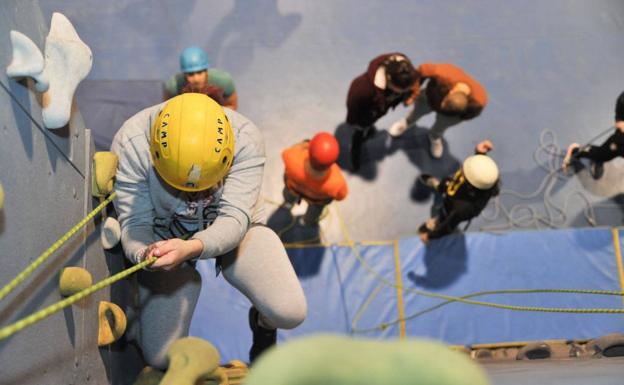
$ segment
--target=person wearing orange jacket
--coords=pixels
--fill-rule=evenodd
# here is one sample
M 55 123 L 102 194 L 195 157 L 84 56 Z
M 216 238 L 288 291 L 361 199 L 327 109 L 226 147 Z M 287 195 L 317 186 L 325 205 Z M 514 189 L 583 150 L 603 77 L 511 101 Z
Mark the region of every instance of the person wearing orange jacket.
M 317 223 L 325 207 L 334 200 L 342 200 L 346 198 L 348 191 L 348 187 L 340 169 L 336 163 L 339 153 L 339 145 L 336 139 L 332 134 L 325 132 L 320 132 L 310 140 L 306 140 L 284 150 L 282 156 L 285 166 L 284 178 L 285 182 L 283 193 L 285 203 L 281 206 L 290 209 L 303 199 L 308 203 L 308 208 L 303 218 L 303 224 L 310 225 Z
M 389 129 L 389 133 L 393 136 L 399 136 L 412 124 L 416 123 L 421 117 L 433 111 L 437 112 L 435 122 L 429 131 L 431 157 L 440 158 L 443 153 L 443 146 L 442 137 L 446 129 L 463 121 L 475 118 L 481 113 L 487 103 L 487 92 L 481 84 L 459 67 L 448 63 L 423 63 L 417 69 L 421 77 L 421 84 L 428 83 L 424 86 L 426 92 L 421 92 L 416 100 L 414 108 L 408 116 L 395 122 Z

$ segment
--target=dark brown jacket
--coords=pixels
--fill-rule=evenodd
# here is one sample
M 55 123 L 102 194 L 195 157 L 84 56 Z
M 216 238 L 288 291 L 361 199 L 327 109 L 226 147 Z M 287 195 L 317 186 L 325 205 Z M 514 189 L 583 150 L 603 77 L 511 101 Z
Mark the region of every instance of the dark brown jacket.
M 364 128 L 372 125 L 380 118 L 386 114 L 389 108 L 393 108 L 408 98 L 412 94 L 412 90 L 401 94 L 394 93 L 387 88 L 384 90 L 379 88 L 374 85 L 374 81 L 375 75 L 379 67 L 385 63 L 391 56 L 396 55 L 407 57 L 403 54 L 399 53 L 389 53 L 378 56 L 371 61 L 366 72 L 355 78 L 352 82 L 349 89 L 347 99 L 347 123 L 359 126 Z

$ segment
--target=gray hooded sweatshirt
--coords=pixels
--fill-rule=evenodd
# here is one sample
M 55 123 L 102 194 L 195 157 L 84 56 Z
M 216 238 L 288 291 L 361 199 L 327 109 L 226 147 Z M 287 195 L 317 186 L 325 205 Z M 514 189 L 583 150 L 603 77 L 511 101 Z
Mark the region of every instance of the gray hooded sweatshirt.
M 220 184 L 206 192 L 188 193 L 175 189 L 159 177 L 152 163 L 149 146 L 150 131 L 153 123 L 165 103 L 161 103 L 138 112 L 124 123 L 113 139 L 111 151 L 118 155 L 119 161 L 115 185 L 117 196 L 114 202 L 121 228 L 121 241 L 126 256 L 134 263 L 140 262 L 146 247 L 152 243 L 171 236 L 163 235 L 175 219 L 193 232 L 198 231 L 191 237 L 202 241 L 204 246 L 200 258 L 205 259 L 220 256 L 237 247 L 252 223 L 262 223 L 263 215 L 260 194 L 265 158 L 264 142 L 261 133 L 255 125 L 242 115 L 228 108 L 224 108 L 235 135 L 235 155 L 233 164 L 228 174 Z

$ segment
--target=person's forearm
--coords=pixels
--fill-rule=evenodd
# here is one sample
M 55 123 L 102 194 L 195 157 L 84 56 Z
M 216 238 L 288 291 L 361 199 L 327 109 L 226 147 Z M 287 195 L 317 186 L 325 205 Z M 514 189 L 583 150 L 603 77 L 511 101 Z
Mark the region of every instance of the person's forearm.
M 122 230 L 121 241 L 125 255 L 134 264 L 141 262 L 142 255 L 146 247 L 156 241 L 153 231 L 152 226 L 135 226 L 137 227 L 123 228 Z
M 198 255 L 202 259 L 213 258 L 224 254 L 232 250 L 238 246 L 245 234 L 249 226 L 249 220 L 244 223 L 230 216 L 221 216 L 216 219 L 213 224 L 206 229 L 196 233 L 191 239 L 201 241 L 202 245 L 202 249 Z

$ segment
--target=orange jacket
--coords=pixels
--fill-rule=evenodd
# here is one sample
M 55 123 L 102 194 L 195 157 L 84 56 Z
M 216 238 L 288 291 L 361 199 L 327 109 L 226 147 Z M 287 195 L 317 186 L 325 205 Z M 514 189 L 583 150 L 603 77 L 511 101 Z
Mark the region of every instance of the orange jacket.
M 470 101 L 469 110 L 463 118 L 468 119 L 478 116 L 487 103 L 487 93 L 483 86 L 460 68 L 452 64 L 446 63 L 423 63 L 417 68 L 421 75 L 421 79 L 431 79 L 426 91 L 429 102 L 432 108 L 436 111 L 440 111 L 440 104 L 445 95 L 440 94 L 437 85 L 441 85 L 450 90 L 456 84 L 460 82 L 468 85 L 471 90 L 469 97 Z
M 312 174 L 310 170 L 308 147 L 308 142 L 306 141 L 288 148 L 282 152 L 282 156 L 285 166 L 285 182 L 288 189 L 310 202 L 317 203 L 333 200 L 342 200 L 347 196 L 348 190 L 346 182 L 338 165 L 333 163 L 323 177 L 318 177 Z

